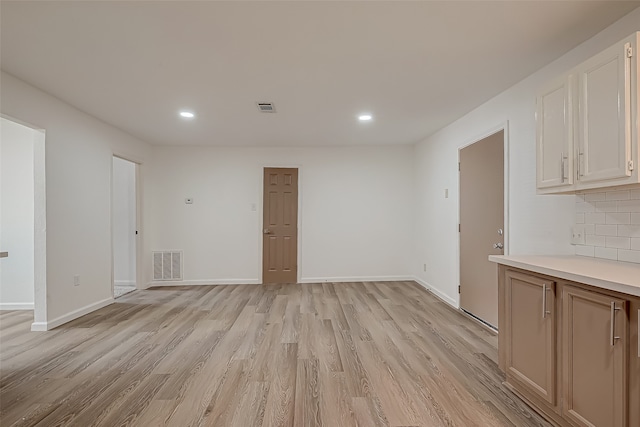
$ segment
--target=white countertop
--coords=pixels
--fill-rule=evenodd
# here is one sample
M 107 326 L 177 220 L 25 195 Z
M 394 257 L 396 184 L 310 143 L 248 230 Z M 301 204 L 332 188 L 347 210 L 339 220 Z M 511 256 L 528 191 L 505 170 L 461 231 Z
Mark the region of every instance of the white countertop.
M 493 262 L 576 282 L 640 297 L 640 264 L 627 263 L 580 256 L 560 255 L 555 256 L 525 255 L 506 256 L 502 255 L 490 255 L 489 260 Z

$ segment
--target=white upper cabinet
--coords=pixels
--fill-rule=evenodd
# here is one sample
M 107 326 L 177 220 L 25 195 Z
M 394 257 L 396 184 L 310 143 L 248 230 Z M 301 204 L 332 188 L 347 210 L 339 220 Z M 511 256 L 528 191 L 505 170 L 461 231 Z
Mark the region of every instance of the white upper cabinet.
M 637 169 L 639 159 L 638 128 L 638 41 L 640 33 L 636 33 L 631 36 L 587 60 L 570 72 L 545 85 L 537 94 L 537 187 L 539 193 L 556 193 L 640 183 L 640 178 Z
M 574 75 L 567 75 L 552 81 L 538 92 L 536 117 L 537 121 L 537 188 L 569 187 L 574 183 L 573 162 L 569 160 L 573 157 L 573 85 Z

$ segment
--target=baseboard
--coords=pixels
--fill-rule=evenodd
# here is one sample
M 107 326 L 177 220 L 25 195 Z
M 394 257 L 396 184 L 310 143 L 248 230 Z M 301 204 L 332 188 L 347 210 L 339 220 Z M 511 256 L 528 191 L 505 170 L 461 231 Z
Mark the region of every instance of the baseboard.
M 135 281 L 125 280 L 115 280 L 114 283 L 114 285 L 124 286 L 135 287 L 136 284 Z
M 47 322 L 36 322 L 32 323 L 31 330 L 34 331 L 47 331 L 55 328 L 61 325 L 76 319 L 99 309 L 114 303 L 114 299 L 112 297 L 93 303 L 79 309 L 78 309 Z
M 417 277 L 411 278 L 417 283 L 423 287 L 430 292 L 439 299 L 456 309 L 460 309 L 456 301 L 436 288 L 433 287 L 428 283 Z
M 33 310 L 34 308 L 34 303 L 0 303 L 0 310 Z
M 207 285 L 211 286 L 218 285 L 228 285 L 261 284 L 260 279 L 214 279 L 210 280 L 195 280 L 173 281 L 165 281 L 147 282 L 145 289 L 151 287 L 183 286 L 188 286 Z
M 381 282 L 404 281 L 410 281 L 415 279 L 411 276 L 350 276 L 348 277 L 309 277 L 300 279 L 300 283 L 317 283 L 332 282 L 336 283 L 345 282 Z

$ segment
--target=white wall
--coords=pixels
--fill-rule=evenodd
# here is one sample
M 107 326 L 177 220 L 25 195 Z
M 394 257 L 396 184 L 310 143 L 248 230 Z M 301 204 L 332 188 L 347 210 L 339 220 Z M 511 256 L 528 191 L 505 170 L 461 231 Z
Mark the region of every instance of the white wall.
M 184 280 L 189 283 L 258 283 L 261 278 L 262 173 L 265 166 L 292 166 L 300 168 L 300 251 L 299 270 L 302 281 L 378 279 L 407 277 L 411 252 L 412 146 L 390 148 L 323 148 L 285 149 L 178 147 L 158 147 L 154 149 L 152 165 L 145 190 L 149 215 L 145 218 L 148 245 L 144 260 L 151 259 L 150 250 L 184 250 Z M 188 197 L 195 199 L 193 205 L 186 205 L 183 200 Z
M 9 251 L 9 257 L 0 260 L 0 309 L 32 309 L 34 301 L 34 141 L 37 131 L 0 117 L 0 251 Z
M 574 220 L 575 196 L 537 196 L 535 190 L 535 91 L 542 83 L 575 66 L 602 50 L 639 29 L 640 9 L 636 9 L 608 28 L 555 61 L 477 108 L 416 146 L 415 165 L 415 221 L 413 271 L 417 278 L 431 287 L 445 299 L 454 304 L 458 304 L 459 265 L 457 224 L 458 220 L 458 149 L 476 140 L 489 130 L 508 121 L 510 146 L 508 161 L 509 201 L 508 245 L 511 254 L 573 254 L 574 250 L 570 243 L 570 228 Z M 451 196 L 445 200 L 442 193 L 447 187 Z M 422 263 L 428 263 L 428 272 L 422 272 Z
M 135 163 L 115 157 L 113 157 L 113 226 L 114 280 L 116 284 L 133 286 L 136 282 L 136 179 L 136 170 Z
M 87 114 L 82 112 L 6 73 L 0 75 L 2 88 L 0 107 L 3 114 L 46 130 L 46 222 L 47 226 L 46 275 L 47 295 L 46 319 L 37 319 L 33 328 L 45 328 L 70 319 L 94 308 L 112 301 L 111 224 L 111 174 L 113 153 L 142 162 L 146 160 L 151 147 L 139 140 Z M 74 287 L 73 283 L 74 275 L 80 275 L 80 286 Z

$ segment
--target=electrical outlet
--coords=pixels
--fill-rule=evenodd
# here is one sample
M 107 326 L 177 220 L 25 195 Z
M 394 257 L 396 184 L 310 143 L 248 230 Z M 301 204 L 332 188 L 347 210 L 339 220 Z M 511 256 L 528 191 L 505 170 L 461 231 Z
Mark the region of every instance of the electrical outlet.
M 80 286 L 80 277 L 79 275 L 75 275 L 74 278 L 74 286 Z
M 571 244 L 575 245 L 584 244 L 585 244 L 586 240 L 585 235 L 585 229 L 584 225 L 576 225 L 572 227 L 572 231 Z

